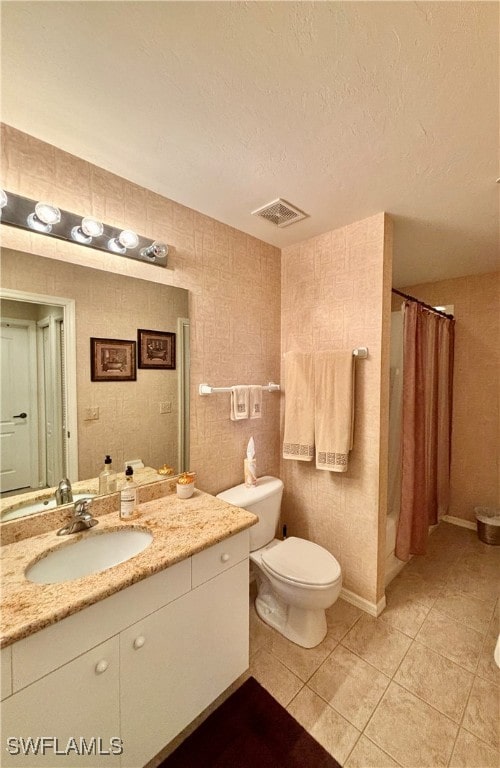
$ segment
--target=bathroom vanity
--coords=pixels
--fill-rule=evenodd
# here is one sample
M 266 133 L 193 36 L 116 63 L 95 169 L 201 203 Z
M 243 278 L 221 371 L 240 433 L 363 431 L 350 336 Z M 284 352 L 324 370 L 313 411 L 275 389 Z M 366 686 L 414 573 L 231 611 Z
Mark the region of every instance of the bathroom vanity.
M 45 585 L 29 583 L 23 575 L 27 566 L 56 546 L 71 545 L 51 532 L 3 547 L 2 676 L 2 764 L 6 766 L 113 766 L 140 768 L 153 757 L 248 668 L 248 577 L 249 529 L 258 519 L 252 514 L 197 491 L 190 500 L 180 500 L 172 495 L 140 506 L 140 517 L 131 523 L 121 523 L 116 513 L 105 514 L 96 528 L 67 540 L 132 526 L 153 533 L 152 545 L 130 560 L 105 571 L 71 581 Z M 47 737 L 46 748 L 22 757 L 13 753 L 20 748 L 19 738 Z M 54 749 L 66 750 L 71 738 L 78 746 L 63 757 L 54 755 Z M 82 737 L 92 754 L 80 755 Z

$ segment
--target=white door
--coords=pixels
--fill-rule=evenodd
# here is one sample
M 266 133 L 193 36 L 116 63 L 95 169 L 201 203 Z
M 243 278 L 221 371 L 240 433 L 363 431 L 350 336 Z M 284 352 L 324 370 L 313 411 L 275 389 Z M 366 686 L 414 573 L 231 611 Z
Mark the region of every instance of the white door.
M 32 447 L 31 434 L 34 414 L 30 413 L 31 404 L 30 377 L 36 375 L 36 370 L 32 370 L 32 359 L 30 343 L 30 328 L 26 326 L 18 326 L 2 322 L 1 329 L 1 383 L 0 448 L 1 452 L 0 459 L 1 464 L 0 477 L 2 492 L 30 487 L 32 476 Z

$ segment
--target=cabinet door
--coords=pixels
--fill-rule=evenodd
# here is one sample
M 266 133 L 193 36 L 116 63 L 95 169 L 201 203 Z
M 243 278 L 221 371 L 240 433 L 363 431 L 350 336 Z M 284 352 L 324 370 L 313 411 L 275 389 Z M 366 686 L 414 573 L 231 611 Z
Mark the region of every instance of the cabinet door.
M 120 638 L 121 677 L 120 694 L 121 728 L 124 749 L 121 763 L 123 768 L 137 768 L 150 760 L 241 674 L 248 668 L 248 559 L 235 566 L 121 633 Z
M 2 704 L 2 766 L 46 767 L 52 768 L 59 765 L 68 768 L 75 766 L 89 766 L 95 768 L 120 766 L 119 755 L 113 753 L 119 750 L 120 739 L 118 706 L 119 694 L 119 640 L 116 636 L 8 698 Z M 116 737 L 116 746 L 110 742 Z

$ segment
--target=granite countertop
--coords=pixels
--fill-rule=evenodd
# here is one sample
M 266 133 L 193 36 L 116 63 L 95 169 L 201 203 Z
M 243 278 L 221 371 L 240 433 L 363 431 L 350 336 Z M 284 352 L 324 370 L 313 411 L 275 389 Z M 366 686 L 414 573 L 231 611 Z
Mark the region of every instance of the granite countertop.
M 179 499 L 174 493 L 140 505 L 139 515 L 129 522 L 121 521 L 116 510 L 99 518 L 99 524 L 88 531 L 59 538 L 55 530 L 30 537 L 1 547 L 2 596 L 0 626 L 0 647 L 7 646 L 174 564 L 221 541 L 230 536 L 254 525 L 259 520 L 254 514 L 225 502 L 196 489 L 191 499 Z M 25 577 L 25 569 L 57 547 L 69 545 L 83 538 L 125 528 L 147 530 L 153 534 L 153 541 L 146 549 L 127 561 L 104 571 L 65 582 L 45 585 L 29 582 Z

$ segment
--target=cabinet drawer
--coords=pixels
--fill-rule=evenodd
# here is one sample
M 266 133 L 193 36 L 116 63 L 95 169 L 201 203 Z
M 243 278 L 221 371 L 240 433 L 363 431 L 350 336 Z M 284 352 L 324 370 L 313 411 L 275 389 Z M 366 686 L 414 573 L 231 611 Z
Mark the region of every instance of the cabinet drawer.
M 12 680 L 11 657 L 11 647 L 7 647 L 0 650 L 0 672 L 1 694 L 1 698 L 2 700 L 12 694 Z
M 46 628 L 12 645 L 13 691 L 18 691 L 79 655 L 102 642 L 143 617 L 157 610 L 190 590 L 191 586 L 190 559 L 186 559 L 105 599 Z
M 192 556 L 192 587 L 194 588 L 235 565 L 242 560 L 248 557 L 249 551 L 249 531 L 245 530 L 199 553 Z

